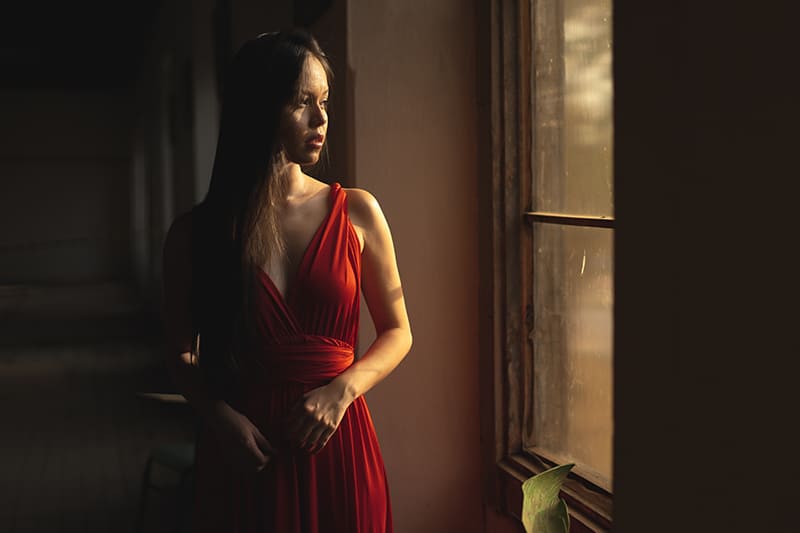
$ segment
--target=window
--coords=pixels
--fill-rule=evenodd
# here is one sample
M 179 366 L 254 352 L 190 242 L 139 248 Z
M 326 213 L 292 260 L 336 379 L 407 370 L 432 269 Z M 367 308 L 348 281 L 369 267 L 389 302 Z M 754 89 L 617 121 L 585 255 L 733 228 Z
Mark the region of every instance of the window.
M 612 245 L 613 190 L 612 165 L 611 0 L 534 0 L 531 109 L 533 137 L 531 207 L 525 218 L 531 224 L 530 303 L 532 313 L 528 328 L 532 380 L 526 393 L 525 448 L 551 454 L 562 462 L 572 461 L 606 489 L 611 490 L 612 424 Z
M 489 100 L 491 109 L 490 147 L 484 152 L 492 178 L 483 208 L 493 221 L 491 233 L 483 236 L 491 261 L 484 261 L 483 277 L 489 277 L 486 303 L 493 311 L 484 330 L 484 347 L 495 355 L 483 384 L 483 401 L 492 405 L 484 411 L 484 433 L 490 445 L 486 452 L 490 480 L 494 482 L 493 503 L 518 516 L 521 502 L 520 481 L 550 466 L 570 462 L 577 464 L 563 491 L 578 531 L 605 531 L 611 526 L 612 440 L 613 183 L 612 47 L 611 0 L 518 0 L 514 2 L 489 2 L 486 34 L 492 45 L 480 65 L 492 73 L 481 93 Z

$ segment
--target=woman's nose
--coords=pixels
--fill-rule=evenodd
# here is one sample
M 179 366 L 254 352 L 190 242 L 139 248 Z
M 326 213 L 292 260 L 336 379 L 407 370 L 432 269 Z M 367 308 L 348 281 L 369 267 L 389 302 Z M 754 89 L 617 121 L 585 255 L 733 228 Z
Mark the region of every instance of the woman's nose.
M 311 122 L 313 127 L 317 127 L 323 125 L 327 122 L 327 112 L 322 105 L 316 104 L 313 108 L 311 116 Z

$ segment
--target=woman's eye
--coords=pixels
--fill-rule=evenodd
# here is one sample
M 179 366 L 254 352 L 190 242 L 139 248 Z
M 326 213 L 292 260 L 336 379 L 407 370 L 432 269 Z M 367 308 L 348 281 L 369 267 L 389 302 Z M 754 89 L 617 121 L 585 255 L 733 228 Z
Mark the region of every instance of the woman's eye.
M 309 106 L 314 104 L 314 98 L 310 97 L 301 97 L 296 100 L 295 105 L 298 108 Z M 328 98 L 319 102 L 320 107 L 327 110 L 329 102 Z

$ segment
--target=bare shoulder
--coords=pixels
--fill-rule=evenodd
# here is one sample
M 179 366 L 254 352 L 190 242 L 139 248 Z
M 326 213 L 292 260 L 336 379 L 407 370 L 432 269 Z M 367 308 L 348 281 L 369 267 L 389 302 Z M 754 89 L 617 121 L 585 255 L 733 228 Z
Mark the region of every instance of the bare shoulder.
M 378 201 L 373 194 L 363 189 L 355 188 L 346 188 L 347 198 L 347 206 L 350 217 L 354 225 L 367 229 L 374 228 L 379 225 L 384 221 L 384 216 Z

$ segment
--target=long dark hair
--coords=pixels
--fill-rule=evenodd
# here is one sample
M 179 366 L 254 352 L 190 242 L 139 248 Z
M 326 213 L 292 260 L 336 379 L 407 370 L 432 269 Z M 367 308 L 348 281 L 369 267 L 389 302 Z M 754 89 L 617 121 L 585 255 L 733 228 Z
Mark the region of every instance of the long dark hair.
M 244 43 L 234 56 L 224 79 L 221 121 L 211 180 L 206 197 L 193 211 L 193 311 L 194 329 L 199 341 L 198 360 L 208 384 L 224 395 L 235 382 L 238 355 L 246 346 L 248 335 L 252 330 L 252 308 L 250 300 L 257 270 L 272 259 L 283 255 L 284 245 L 280 235 L 279 219 L 286 194 L 286 181 L 279 171 L 283 156 L 278 133 L 282 111 L 296 96 L 298 80 L 307 57 L 314 57 L 321 62 L 331 83 L 332 74 L 328 60 L 315 39 L 303 29 L 262 34 Z

